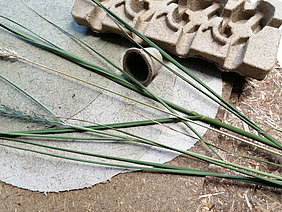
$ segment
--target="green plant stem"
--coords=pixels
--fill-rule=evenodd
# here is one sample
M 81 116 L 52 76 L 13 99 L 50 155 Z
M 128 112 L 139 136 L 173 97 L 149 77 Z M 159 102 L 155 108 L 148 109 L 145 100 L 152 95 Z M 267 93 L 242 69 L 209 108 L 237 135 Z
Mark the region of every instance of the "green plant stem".
M 35 134 L 33 134 L 25 132 L 7 132 L 9 133 L 0 132 L 0 135 L 2 135 L 14 137 L 30 137 L 43 138 L 62 139 L 81 140 L 100 141 L 130 141 L 127 139 L 115 138 L 95 137 L 81 137 L 63 136 Z M 248 156 L 236 153 L 225 149 L 210 143 L 207 144 L 215 148 L 234 155 L 237 156 L 242 157 L 261 162 L 270 164 L 275 166 L 282 167 L 282 165 L 281 165 L 267 161 L 253 157 Z M 108 129 L 117 130 L 113 127 L 111 127 L 107 125 L 96 125 L 93 127 L 106 127 L 106 129 Z M 169 127 L 170 130 L 176 131 L 187 136 L 191 136 L 190 135 Z M 153 122 L 158 124 L 162 127 L 164 125 L 160 123 L 155 120 L 152 120 Z M 277 152 L 270 152 L 277 155 L 282 156 L 282 154 Z M 269 149 L 264 149 L 265 151 L 269 151 Z M 86 121 L 88 122 L 93 124 L 92 122 Z
M 257 121 L 255 121 L 256 123 L 266 127 L 270 129 L 274 130 L 280 133 L 282 133 L 282 130 L 279 129 L 272 126 L 270 126 L 261 122 Z
M 142 121 L 130 122 L 122 123 L 118 123 L 106 125 L 103 125 L 106 126 L 105 130 L 106 129 L 111 129 L 115 130 L 120 128 L 129 127 L 133 127 L 142 126 L 150 124 L 157 124 L 163 126 L 164 126 L 163 123 L 167 122 L 172 122 L 174 118 L 168 118 L 166 119 L 161 119 Z M 47 129 L 36 130 L 20 132 L 12 132 L 10 133 L 15 133 L 14 135 L 18 134 L 18 136 L 27 136 L 28 133 L 32 134 L 34 138 L 36 134 L 40 134 L 61 133 L 66 133 L 70 131 L 68 130 L 72 130 L 69 132 L 73 132 L 77 131 L 73 129 L 62 128 L 56 129 L 51 129 L 45 130 Z M 2 108 L 2 113 L 0 109 L 0 116 L 3 112 L 3 114 L 6 114 L 7 118 L 9 114 L 14 118 L 21 118 L 22 115 L 26 120 L 32 121 L 31 122 L 35 121 L 38 122 L 41 118 L 39 115 L 35 116 L 35 119 L 27 114 L 20 111 L 13 110 L 8 108 L 6 113 L 5 108 Z M 277 155 L 282 156 L 282 154 L 271 149 L 267 148 L 264 147 L 257 144 L 238 137 L 226 133 L 222 131 L 219 132 L 223 135 L 224 135 L 228 136 L 237 140 L 248 144 L 253 146 L 264 150 Z M 103 131 L 104 130 L 102 125 L 98 125 L 92 122 L 78 119 L 74 119 L 81 122 L 86 122 L 91 124 L 95 124 L 95 126 L 89 126 L 93 129 L 98 127 L 98 131 L 101 126 Z M 172 128 L 172 127 L 167 126 L 169 129 L 185 135 L 195 139 L 198 139 L 188 134 L 180 131 Z M 47 122 L 53 126 L 54 119 L 53 121 L 52 119 Z M 62 117 L 57 117 L 60 118 L 68 119 L 70 118 Z M 46 124 L 46 121 L 43 116 L 43 120 Z M 180 120 L 178 119 L 174 119 L 178 121 Z M 87 126 L 83 126 L 87 128 L 89 128 Z
M 135 44 L 153 58 L 160 63 L 168 70 L 187 83 L 197 90 L 202 93 L 215 102 L 227 110 L 232 113 L 234 113 L 234 111 L 226 105 L 215 98 L 207 92 L 203 90 L 192 82 L 179 73 L 174 70 L 149 52 L 140 44 L 138 43 L 127 33 L 115 19 L 110 16 L 109 16 L 115 23 L 123 32 L 127 37 L 127 38 Z M 81 41 L 82 43 L 84 42 L 82 41 Z
M 56 114 L 45 105 L 30 94 L 22 89 L 14 83 L 2 75 L 0 73 L 0 78 L 1 78 L 8 83 L 14 87 L 27 96 L 32 100 L 37 103 L 37 104 L 43 108 L 48 112 L 54 116 L 59 122 L 64 123 L 63 121 L 58 118 L 57 119 L 57 114 Z
M 211 157 L 196 153 L 176 148 L 147 139 L 132 134 L 124 131 L 116 130 L 117 131 L 133 137 L 136 139 L 131 139 L 131 141 L 145 144 L 153 146 L 159 147 L 170 150 L 185 154 L 186 155 L 194 157 L 207 162 L 210 162 L 217 165 L 245 174 L 265 180 L 272 182 L 273 180 L 256 175 L 251 173 L 252 172 L 277 179 L 282 180 L 282 177 L 264 172 L 250 168 L 246 167 L 233 163 L 216 159 Z M 113 136 L 119 138 L 123 138 L 128 139 L 128 137 L 117 135 L 111 133 L 107 133 L 95 130 L 83 128 L 85 127 L 70 125 L 68 126 L 79 130 L 87 130 L 91 132 L 99 133 L 105 135 Z M 281 185 L 282 185 L 282 181 L 281 180 Z
M 135 138 L 133 139 L 134 138 L 125 137 L 120 135 L 116 135 L 112 133 L 103 132 L 96 130 L 91 129 L 78 126 L 70 125 L 68 125 L 68 126 L 78 130 L 88 131 L 114 137 L 119 138 L 130 140 L 136 142 L 145 144 L 153 146 L 159 147 L 170 150 L 185 154 L 199 159 L 208 162 L 210 162 L 217 165 L 245 174 L 264 180 L 271 182 L 274 182 L 273 180 L 259 176 L 259 175 L 252 174 L 251 172 L 257 173 L 262 175 L 274 178 L 281 180 L 282 178 L 278 176 L 263 172 L 253 169 L 236 164 L 229 162 L 223 161 L 210 157 L 196 153 L 191 152 L 172 147 L 149 140 L 132 134 L 124 131 L 116 130 L 116 131 L 124 133 L 133 137 Z M 245 171 L 242 170 L 247 170 Z
M 69 149 L 63 148 L 37 143 L 32 142 L 20 139 L 17 139 L 3 138 L 3 140 L 15 141 L 16 142 L 30 145 L 42 147 L 50 149 L 68 152 L 83 155 L 90 156 L 107 159 L 120 161 L 138 164 L 142 165 L 151 166 L 162 168 L 180 170 L 193 170 L 194 172 L 194 169 L 187 168 L 183 167 L 176 166 L 163 164 L 151 162 L 143 161 L 139 160 L 129 159 L 119 157 L 104 155 L 86 152 L 73 150 L 74 149 Z M 203 173 L 205 171 L 197 170 L 199 173 Z
M 72 35 L 53 23 L 39 14 L 35 11 L 29 7 L 29 9 L 30 9 L 40 17 L 63 32 L 69 36 L 76 41 L 81 43 L 92 51 L 111 65 L 124 75 L 139 88 L 143 91 L 145 91 L 165 107 L 169 111 L 174 114 L 177 114 L 174 109 L 171 108 L 166 102 L 156 95 L 151 90 L 147 88 L 137 80 L 117 65 L 103 55 L 101 54 L 85 42 L 77 38 L 76 36 Z M 219 154 L 212 146 L 208 145 L 208 143 L 205 138 L 204 138 L 188 123 L 182 119 L 180 119 L 182 123 L 190 129 L 200 140 L 202 142 L 206 145 L 222 160 L 224 159 L 219 155 Z
M 124 131 L 116 130 L 117 131 L 134 137 L 138 139 L 137 142 L 140 142 L 151 145 L 155 145 L 155 146 L 171 150 L 182 153 L 187 155 L 192 156 L 205 161 L 214 163 L 221 164 L 221 166 L 226 165 L 232 166 L 238 168 L 264 175 L 270 177 L 272 177 L 282 180 L 282 177 L 281 177 L 263 172 L 257 170 L 242 166 L 232 163 L 224 161 L 224 162 L 220 160 L 203 155 L 195 153 L 189 151 L 181 150 L 180 149 L 169 146 L 147 139 L 145 139 L 139 136 L 134 135 L 130 133 Z M 236 170 L 234 169 L 229 167 L 229 169 Z M 137 141 L 136 140 L 132 140 L 135 141 Z
M 231 109 L 233 110 L 235 115 L 248 124 L 257 131 L 279 147 L 281 148 L 282 144 L 276 140 L 274 138 L 264 131 L 253 122 L 242 114 L 242 113 L 225 100 L 208 86 L 190 72 L 182 65 L 173 58 L 153 42 L 145 36 L 131 26 L 127 23 L 121 18 L 109 9 L 105 7 L 102 3 L 97 0 L 90 0 L 104 10 L 107 14 L 111 16 L 124 26 L 124 27 L 132 32 L 143 40 L 151 46 L 155 48 L 160 51 L 161 54 L 184 72 L 194 80 L 205 88 L 226 105 Z
M 29 32 L 35 36 L 39 38 L 43 41 L 52 46 L 57 48 L 61 48 L 60 47 L 52 43 L 46 39 L 39 35 L 35 33 L 31 30 L 24 26 L 14 21 L 13 20 L 1 15 L 0 14 L 0 18 L 2 18 L 10 22 L 11 22 L 16 25 L 24 29 Z
M 179 122 L 179 119 L 175 118 L 165 118 L 161 119 L 149 120 L 141 121 L 129 122 L 98 125 L 82 126 L 85 128 L 91 128 L 97 130 L 118 129 L 133 127 L 148 126 L 148 125 L 159 124 L 161 125 L 165 123 L 175 123 Z M 50 134 L 65 133 L 69 133 L 76 132 L 78 131 L 77 130 L 72 128 L 66 127 L 62 128 L 57 128 L 47 129 L 33 130 L 25 131 L 11 132 L 14 133 L 19 133 L 19 135 L 30 134 L 34 136 L 38 134 Z M 233 137 L 230 135 L 226 135 L 235 139 L 248 144 L 264 150 L 276 155 L 281 156 L 282 156 L 282 154 L 273 150 L 264 147 L 249 141 L 237 137 Z M 84 132 L 84 130 L 80 130 L 77 132 L 82 132 Z M 88 122 L 93 124 L 92 122 L 86 121 Z M 195 137 L 192 138 L 196 139 Z
M 88 131 L 118 138 L 127 139 L 132 141 L 135 142 L 146 144 L 152 146 L 160 147 L 165 149 L 174 151 L 185 154 L 186 155 L 194 157 L 204 161 L 212 163 L 228 169 L 236 171 L 250 176 L 257 177 L 257 178 L 271 182 L 273 182 L 273 180 L 256 175 L 250 172 L 252 172 L 280 180 L 282 180 L 282 177 L 281 177 L 271 174 L 246 167 L 233 163 L 217 159 L 207 156 L 192 152 L 183 150 L 169 146 L 140 137 L 124 131 L 116 130 L 116 131 L 127 134 L 135 138 L 131 138 L 122 136 L 111 133 L 103 132 L 100 131 L 87 128 L 73 125 L 68 125 L 68 126 L 78 130 Z M 278 183 L 279 185 L 279 182 L 275 182 Z M 282 186 L 282 181 L 281 183 Z
M 227 150 L 223 148 L 217 146 L 213 144 L 209 144 L 216 148 L 228 153 L 233 155 L 249 159 L 265 163 L 273 165 L 278 167 L 282 167 L 282 165 L 280 164 L 275 163 L 267 161 L 254 157 L 248 156 L 241 154 L 236 153 L 232 151 Z M 281 157 L 281 154 L 280 155 Z
M 20 133 L 10 132 L 8 133 L 0 132 L 0 135 L 4 135 L 5 136 L 4 139 L 9 137 L 13 138 L 14 137 L 28 137 L 43 138 L 47 138 L 63 140 L 67 139 L 70 140 L 80 140 L 99 141 L 130 141 L 127 139 L 115 138 L 95 137 L 81 137 L 65 136 L 45 135 L 38 134 Z M 213 144 L 209 143 L 208 142 L 209 145 L 214 147 L 215 148 L 231 154 L 237 156 L 242 157 L 253 160 L 269 164 L 279 167 L 282 167 L 282 165 L 275 163 L 267 161 L 253 157 L 248 156 L 241 154 L 236 153 L 217 146 Z M 282 156 L 280 153 L 279 156 Z M 1 140 L 1 136 L 0 138 Z
M 128 159 L 111 156 L 100 155 L 96 154 L 71 150 L 55 147 L 39 144 L 17 139 L 5 139 L 8 140 L 12 140 L 17 142 L 22 143 L 39 146 L 51 149 L 70 152 L 73 153 L 91 156 L 126 162 L 144 165 L 149 166 L 157 167 L 157 168 L 134 166 L 116 164 L 108 163 L 93 161 L 77 158 L 59 155 L 52 153 L 45 152 L 31 149 L 28 149 L 23 147 L 19 147 L 7 144 L 0 143 L 1 146 L 7 147 L 20 150 L 27 151 L 39 154 L 46 155 L 53 157 L 71 160 L 81 162 L 90 163 L 98 165 L 109 166 L 123 168 L 140 170 L 149 171 L 169 173 L 178 174 L 192 175 L 201 176 L 211 176 L 223 178 L 236 180 L 244 182 L 270 186 L 277 187 L 277 186 L 281 187 L 281 185 L 277 185 L 274 180 L 274 182 L 270 182 L 263 180 L 254 178 L 237 176 L 235 175 L 228 175 L 194 169 L 187 168 L 155 163 Z
M 169 108 L 170 111 L 172 111 L 172 112 L 169 112 L 165 110 L 160 108 L 143 102 L 116 92 L 110 90 L 98 85 L 87 81 L 76 77 L 57 70 L 34 62 L 22 57 L 18 56 L 18 58 L 29 63 L 33 64 L 52 71 L 63 75 L 74 79 L 79 81 L 90 85 L 100 89 L 116 95 L 130 100 L 148 107 L 176 117 L 183 121 L 190 122 L 192 121 L 183 117 L 177 114 L 173 111 Z M 207 141 L 195 130 L 187 123 L 184 123 L 199 137 L 203 139 L 201 139 L 206 145 L 207 143 Z M 216 129 L 205 126 L 195 122 L 193 122 L 194 124 L 216 131 Z M 211 148 L 217 155 L 218 157 L 222 159 L 223 158 L 219 155 L 217 153 L 213 148 Z M 197 116 L 200 117 L 200 114 L 193 113 L 196 118 Z M 263 140 L 266 140 L 268 145 L 271 145 L 272 143 L 265 139 Z
M 204 160 L 212 160 L 215 162 L 213 163 L 221 164 L 221 166 L 231 169 L 230 167 L 228 167 L 229 165 L 232 166 L 246 170 L 254 172 L 260 174 L 270 177 L 272 177 L 281 180 L 281 178 L 279 178 L 279 176 L 272 175 L 267 173 L 261 172 L 257 170 L 250 169 L 236 164 L 234 165 L 233 163 L 225 162 L 222 164 L 222 162 L 223 161 L 212 158 L 208 158 L 204 157 Z M 248 174 L 252 176 L 254 176 L 263 180 L 266 180 L 270 182 L 274 182 L 273 180 L 260 177 L 253 174 L 247 173 Z M 160 147 L 164 147 L 167 148 L 166 146 L 155 142 L 151 143 L 148 142 L 149 145 L 153 144 Z M 70 126 L 72 127 L 79 130 L 84 130 L 86 129 L 82 127 Z M 180 151 L 171 147 L 169 147 L 170 149 L 176 151 Z M 244 173 L 246 172 L 240 170 L 239 172 Z M 233 170 L 237 171 L 237 169 L 232 168 L 232 171 Z M 33 42 L 32 40 L 28 40 L 28 41 Z M 282 185 L 280 184 L 282 183 L 278 182 L 279 185 Z M 223 164 L 227 164 L 228 165 L 225 165 Z M 275 183 L 277 183 L 276 180 Z M 57 48 L 56 50 L 58 50 Z M 181 151 L 183 151 L 182 149 Z
M 85 128 L 92 128 L 98 130 L 104 130 L 108 129 L 108 126 L 114 128 L 125 128 L 136 127 L 152 125 L 156 124 L 156 122 L 161 123 L 178 123 L 180 120 L 177 118 L 161 118 L 163 119 L 158 119 L 139 121 L 127 122 L 119 123 L 107 124 L 103 126 L 99 126 L 95 125 L 91 126 L 85 126 Z M 76 130 L 72 128 L 68 127 L 63 127 L 65 128 L 57 128 L 47 129 L 35 130 L 21 131 L 17 131 L 17 133 L 40 134 L 44 134 L 63 133 L 69 133 L 76 132 Z M 195 117 L 191 117 L 185 116 L 185 118 L 193 118 Z
M 128 141 L 128 139 L 116 138 L 94 137 L 83 137 L 65 136 L 47 135 L 37 134 L 19 133 L 10 132 L 8 133 L 4 132 L 0 132 L 0 138 L 5 137 L 27 137 L 44 138 L 49 138 L 53 139 L 66 140 L 64 139 L 71 140 L 81 140 L 98 141 Z M 57 141 L 59 140 L 55 140 Z
M 28 37 L 1 23 L 0 22 L 0 26 L 13 33 L 25 40 L 34 44 L 42 48 L 54 53 L 67 59 L 86 68 L 88 68 L 92 70 L 97 71 L 102 75 L 128 88 L 146 96 L 150 98 L 155 99 L 149 94 L 141 90 L 127 81 L 120 77 L 110 72 L 105 69 L 95 65 L 76 56 L 72 54 L 61 49 L 49 46 L 34 40 Z M 243 135 L 248 137 L 259 141 L 274 147 L 277 148 L 282 149 L 282 147 L 278 145 L 274 144 L 267 139 L 257 136 L 234 127 L 220 122 L 214 119 L 209 118 L 205 116 L 199 116 L 199 114 L 193 111 L 190 111 L 180 106 L 163 99 L 169 106 L 179 111 L 188 115 L 193 115 L 201 117 L 199 120 L 204 121 L 204 122 L 228 129 L 229 130 Z
M 133 137 L 140 140 L 132 140 L 132 141 L 136 142 L 141 142 L 145 144 L 153 145 L 159 147 L 171 150 L 185 154 L 191 156 L 195 157 L 199 159 L 204 160 L 208 162 L 211 162 L 218 165 L 221 164 L 221 166 L 225 166 L 226 168 L 228 167 L 224 165 L 227 165 L 253 172 L 264 175 L 270 177 L 276 178 L 280 180 L 282 180 L 282 177 L 270 174 L 263 172 L 250 168 L 239 165 L 229 162 L 220 160 L 207 156 L 192 152 L 183 150 L 169 146 L 156 142 L 153 141 L 148 139 L 144 139 L 143 137 L 137 136 L 127 132 L 115 129 L 117 131 Z M 229 169 L 234 170 L 236 169 L 234 169 L 229 167 Z M 239 169 L 235 170 L 240 172 L 240 170 Z M 247 173 L 245 172 L 244 172 L 245 174 Z

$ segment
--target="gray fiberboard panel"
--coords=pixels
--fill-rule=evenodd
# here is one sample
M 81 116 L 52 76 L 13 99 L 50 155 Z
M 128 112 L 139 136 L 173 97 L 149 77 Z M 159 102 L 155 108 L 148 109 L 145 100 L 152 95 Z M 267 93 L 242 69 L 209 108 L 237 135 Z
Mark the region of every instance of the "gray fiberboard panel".
M 60 116 L 86 120 L 101 123 L 110 123 L 168 117 L 167 115 L 114 95 L 65 77 L 23 62 L 1 61 L 0 73 L 34 96 Z M 90 187 L 98 183 L 107 181 L 117 174 L 128 170 L 104 167 L 64 160 L 1 147 L 0 152 L 0 180 L 7 183 L 26 189 L 45 192 L 60 191 Z M 26 4 L 45 17 L 84 40 L 121 66 L 122 55 L 132 44 L 116 35 L 98 35 L 94 34 L 86 28 L 76 24 L 71 15 L 72 0 L 62 1 L 58 0 L 50 1 L 45 0 L 41 1 L 27 0 Z M 3 29 L 0 29 L 0 43 L 2 48 L 8 48 L 15 51 L 20 55 L 49 66 L 121 93 L 160 107 L 160 105 L 108 80 L 101 76 L 43 50 L 35 47 L 15 37 Z M 114 70 L 105 62 L 69 38 L 28 9 L 20 0 L 10 1 L 0 0 L 1 15 L 4 15 L 23 24 L 63 48 L 98 65 Z M 107 142 L 63 141 L 45 140 L 35 140 L 40 143 L 92 152 L 164 163 L 173 159 L 179 154 L 145 146 L 126 143 Z M 202 95 L 169 72 L 161 68 L 159 76 L 147 87 L 157 94 L 187 108 L 212 117 L 216 115 L 218 107 Z M 160 126 L 151 126 L 130 129 L 126 130 L 141 136 L 183 149 L 188 149 L 194 145 L 196 140 L 179 134 Z M 1 79 L 0 84 L 0 104 L 31 114 L 49 114 L 22 93 Z M 222 85 L 220 71 L 213 66 L 202 61 L 189 59 L 181 61 L 182 63 L 217 92 L 221 95 Z M 32 129 L 39 129 L 47 127 L 38 124 L 0 117 L 0 131 L 14 131 Z M 182 124 L 170 124 L 177 129 L 185 130 Z M 202 136 L 206 130 L 196 126 Z M 84 123 L 68 121 L 82 126 Z M 87 136 L 92 135 L 88 133 L 78 136 Z M 16 143 L 4 141 L 5 143 L 14 144 Z M 169 66 L 174 66 L 166 61 Z

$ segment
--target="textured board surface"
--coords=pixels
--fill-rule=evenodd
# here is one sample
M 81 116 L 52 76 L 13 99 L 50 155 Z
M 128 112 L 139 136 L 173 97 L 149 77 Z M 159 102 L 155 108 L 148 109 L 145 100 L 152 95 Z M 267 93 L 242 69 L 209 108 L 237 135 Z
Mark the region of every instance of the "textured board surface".
M 197 57 L 203 58 L 214 63 L 223 71 L 236 72 L 242 75 L 251 77 L 257 79 L 263 79 L 266 75 L 275 65 L 277 53 L 281 36 L 281 31 L 279 28 L 282 22 L 282 3 L 277 0 L 260 0 L 255 4 L 247 0 L 181 0 L 177 1 L 173 0 L 160 0 L 154 1 L 146 0 L 142 1 L 128 0 L 103 0 L 102 3 L 147 37 L 166 50 L 182 58 Z M 124 34 L 112 21 L 101 8 L 97 6 L 90 0 L 76 0 L 72 10 L 73 16 L 77 23 L 91 27 L 92 30 L 99 33 L 113 33 Z M 133 35 L 135 41 L 142 43 L 142 40 L 138 37 Z
M 0 71 L 2 75 L 14 82 L 26 91 L 33 95 L 45 104 L 60 116 L 69 117 L 102 123 L 109 123 L 167 117 L 167 115 L 160 113 L 86 85 L 23 62 L 1 61 Z M 18 187 L 43 192 L 60 191 L 90 187 L 98 183 L 108 181 L 112 176 L 128 170 L 108 168 L 57 159 L 0 147 L 0 180 Z M 132 44 L 118 36 L 110 35 L 99 36 L 91 33 L 84 27 L 78 26 L 74 21 L 71 15 L 71 8 L 74 1 L 37 1 L 29 0 L 25 3 L 35 9 L 40 14 L 83 39 L 120 65 L 123 54 Z M 22 41 L 1 28 L 0 33 L 1 47 L 16 51 L 19 55 L 90 81 L 154 105 L 161 106 L 114 83 L 94 73 L 84 69 L 52 54 L 32 46 Z M 22 4 L 21 0 L 9 2 L 1 0 L 0 7 L 4 9 L 2 14 L 21 23 L 65 49 L 70 51 L 95 63 L 113 70 L 107 64 L 86 50 L 39 17 Z M 217 106 L 162 68 L 159 75 L 148 88 L 161 96 L 200 113 L 214 117 L 217 111 Z M 112 142 L 104 143 L 93 143 L 81 141 L 62 141 L 40 140 L 41 143 L 80 150 L 164 163 L 179 155 L 171 152 L 162 151 L 144 146 Z M 24 95 L 4 81 L 0 79 L 0 105 L 5 105 L 12 108 L 32 114 L 46 114 L 46 112 Z M 130 129 L 126 130 L 182 149 L 188 149 L 193 146 L 196 141 L 159 126 Z M 222 87 L 220 71 L 212 65 L 198 60 L 182 60 L 181 62 L 211 87 L 220 94 Z M 45 126 L 0 117 L 0 131 L 13 131 L 44 128 Z M 178 129 L 184 129 L 180 123 L 172 126 Z M 206 130 L 201 128 L 197 128 L 203 135 Z

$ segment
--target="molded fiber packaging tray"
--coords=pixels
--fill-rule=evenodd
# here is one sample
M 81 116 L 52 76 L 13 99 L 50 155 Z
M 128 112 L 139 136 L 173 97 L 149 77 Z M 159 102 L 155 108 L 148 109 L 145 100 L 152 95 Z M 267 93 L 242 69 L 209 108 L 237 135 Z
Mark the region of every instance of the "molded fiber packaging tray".
M 276 63 L 276 58 L 281 35 L 279 28 L 282 23 L 282 4 L 277 0 L 260 0 L 255 5 L 246 0 L 181 0 L 177 1 L 173 0 L 105 0 L 101 2 L 132 26 L 149 38 L 154 42 L 164 49 L 182 58 L 195 57 L 199 57 L 214 63 L 223 71 L 236 72 L 242 75 L 262 80 Z M 123 33 L 101 8 L 97 6 L 90 0 L 76 0 L 71 13 L 78 24 L 87 26 L 97 33 L 117 33 L 124 36 Z M 134 40 L 142 44 L 142 40 L 138 37 L 132 34 Z

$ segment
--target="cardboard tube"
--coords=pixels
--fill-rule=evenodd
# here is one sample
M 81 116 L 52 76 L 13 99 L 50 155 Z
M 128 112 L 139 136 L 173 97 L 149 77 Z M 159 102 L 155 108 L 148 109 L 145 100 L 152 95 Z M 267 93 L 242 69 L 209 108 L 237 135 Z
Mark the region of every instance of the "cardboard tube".
M 128 49 L 125 53 L 123 59 L 123 66 L 124 70 L 145 86 L 148 86 L 158 74 L 158 72 L 162 65 L 148 54 L 147 55 L 146 50 L 148 52 L 159 60 L 162 61 L 162 56 L 158 50 L 154 48 L 150 47 L 149 48 L 145 48 L 146 51 L 142 50 L 144 49 L 132 48 Z

